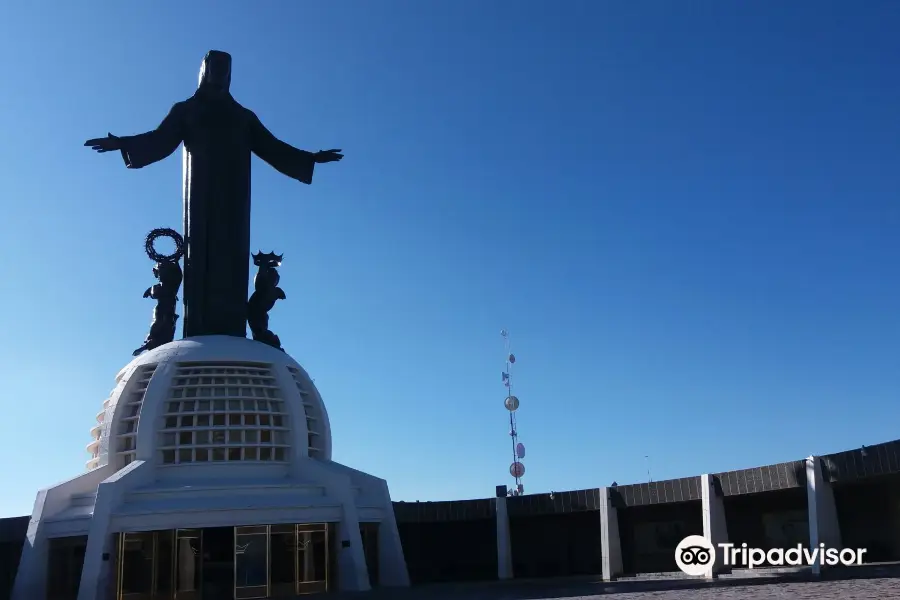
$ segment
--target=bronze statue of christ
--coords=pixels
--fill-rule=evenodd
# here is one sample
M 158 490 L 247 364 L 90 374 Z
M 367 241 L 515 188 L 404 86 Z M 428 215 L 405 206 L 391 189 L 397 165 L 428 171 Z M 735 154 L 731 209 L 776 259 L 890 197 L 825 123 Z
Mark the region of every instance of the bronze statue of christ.
M 247 297 L 249 274 L 251 194 L 251 152 L 282 173 L 305 184 L 311 184 L 315 164 L 339 161 L 344 157 L 338 149 L 313 152 L 300 150 L 280 140 L 266 129 L 255 114 L 238 103 L 230 94 L 231 56 L 225 52 L 210 51 L 203 60 L 197 91 L 187 100 L 176 103 L 157 129 L 139 135 L 119 137 L 110 134 L 106 137 L 89 140 L 84 144 L 99 152 L 120 151 L 127 168 L 138 169 L 169 157 L 180 144 L 184 143 L 183 192 L 184 235 L 186 242 L 184 273 L 184 307 L 183 336 L 222 335 L 246 337 Z

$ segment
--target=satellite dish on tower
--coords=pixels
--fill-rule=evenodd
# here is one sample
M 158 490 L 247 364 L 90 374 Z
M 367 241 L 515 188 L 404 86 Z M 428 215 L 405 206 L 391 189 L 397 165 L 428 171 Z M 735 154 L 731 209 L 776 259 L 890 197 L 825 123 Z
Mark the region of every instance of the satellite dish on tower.
M 509 396 L 504 400 L 504 404 L 505 408 L 511 412 L 515 411 L 519 408 L 520 402 L 519 404 L 519 399 L 515 396 Z
M 516 457 L 519 459 L 523 459 L 525 456 L 525 447 L 523 443 L 518 443 L 515 449 L 516 453 Z
M 517 479 L 522 477 L 525 473 L 525 466 L 521 462 L 515 461 L 510 466 L 509 471 L 512 476 Z

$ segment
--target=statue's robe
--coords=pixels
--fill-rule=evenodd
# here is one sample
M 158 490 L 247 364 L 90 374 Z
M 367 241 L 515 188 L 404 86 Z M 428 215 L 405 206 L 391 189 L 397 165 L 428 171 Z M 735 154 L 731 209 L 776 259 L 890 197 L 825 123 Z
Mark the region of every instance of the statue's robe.
M 251 193 L 251 152 L 285 175 L 307 184 L 311 184 L 314 167 L 314 155 L 279 140 L 265 128 L 254 113 L 237 103 L 229 93 L 208 93 L 201 88 L 188 100 L 175 104 L 158 128 L 143 134 L 121 138 L 122 155 L 128 168 L 140 168 L 166 158 L 184 142 L 183 205 L 185 245 L 183 336 L 188 337 L 203 335 L 225 335 L 246 337 L 247 299 L 249 276 Z

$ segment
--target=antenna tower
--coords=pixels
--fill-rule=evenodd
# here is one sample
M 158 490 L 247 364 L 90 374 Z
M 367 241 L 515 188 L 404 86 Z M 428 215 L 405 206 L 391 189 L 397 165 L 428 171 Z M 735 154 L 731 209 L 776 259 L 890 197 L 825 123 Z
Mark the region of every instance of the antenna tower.
M 509 332 L 504 328 L 500 333 L 503 338 L 506 356 L 505 369 L 502 373 L 502 380 L 507 394 L 504 405 L 509 414 L 509 435 L 511 439 L 512 451 L 512 462 L 508 471 L 515 481 L 515 487 L 509 491 L 509 495 L 518 496 L 524 494 L 524 487 L 521 480 L 525 473 L 525 466 L 521 461 L 525 456 L 525 445 L 519 442 L 516 415 L 519 405 L 519 399 L 513 394 L 512 375 L 512 368 L 516 361 L 514 354 L 512 355 Z

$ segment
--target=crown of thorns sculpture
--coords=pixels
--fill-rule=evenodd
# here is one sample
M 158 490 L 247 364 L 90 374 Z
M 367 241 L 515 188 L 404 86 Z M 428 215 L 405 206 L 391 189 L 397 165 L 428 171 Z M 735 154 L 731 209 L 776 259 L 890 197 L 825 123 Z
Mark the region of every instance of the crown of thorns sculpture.
M 184 242 L 182 235 L 173 229 L 167 228 L 158 228 L 151 231 L 147 236 L 145 242 L 145 251 L 149 258 L 157 263 L 176 262 L 183 256 L 184 252 L 183 246 Z M 175 251 L 171 254 L 167 255 L 159 253 L 155 248 L 155 241 L 161 237 L 166 237 L 171 239 L 175 246 Z

